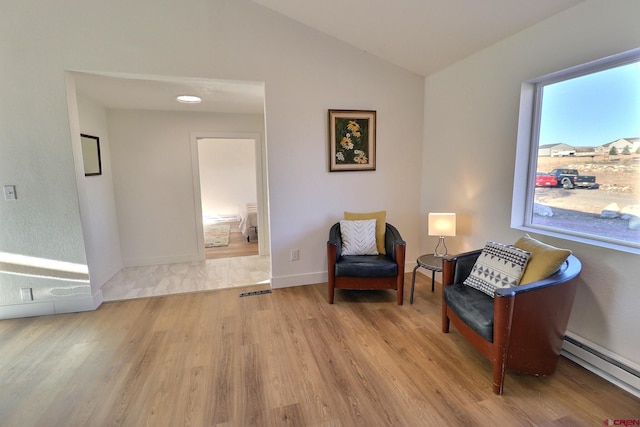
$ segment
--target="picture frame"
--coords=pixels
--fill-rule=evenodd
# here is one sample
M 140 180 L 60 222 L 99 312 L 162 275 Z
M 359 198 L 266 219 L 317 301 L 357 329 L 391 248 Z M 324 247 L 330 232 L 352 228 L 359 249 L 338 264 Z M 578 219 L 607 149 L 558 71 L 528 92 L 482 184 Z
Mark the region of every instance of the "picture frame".
M 376 110 L 336 110 L 331 109 L 328 111 L 329 125 L 329 172 L 350 171 L 371 171 L 376 170 Z
M 102 174 L 101 163 L 101 159 L 99 137 L 85 134 L 81 134 L 81 141 L 83 160 L 85 176 L 97 176 Z

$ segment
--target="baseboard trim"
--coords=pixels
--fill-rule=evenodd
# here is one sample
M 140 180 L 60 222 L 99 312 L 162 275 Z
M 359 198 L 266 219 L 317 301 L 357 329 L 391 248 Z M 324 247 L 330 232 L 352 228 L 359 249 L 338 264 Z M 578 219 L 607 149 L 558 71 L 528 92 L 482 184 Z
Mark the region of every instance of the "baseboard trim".
M 23 304 L 19 304 L 0 306 L 0 320 L 19 318 L 40 316 L 88 311 L 94 311 L 103 301 L 103 297 L 100 290 L 97 294 L 70 298 L 66 298 L 54 301 L 32 302 Z
M 327 283 L 328 279 L 328 272 L 319 272 L 317 273 L 313 273 L 297 275 L 286 276 L 272 277 L 271 284 L 274 289 L 314 284 L 323 283 Z
M 410 261 L 412 262 L 406 261 L 405 264 L 404 271 L 405 275 L 407 273 L 412 273 L 413 269 L 417 266 L 416 261 Z
M 159 265 L 171 264 L 188 263 L 192 263 L 202 261 L 197 254 L 185 254 L 181 255 L 177 255 L 161 257 L 141 258 L 128 259 L 123 261 L 124 266 L 128 268 L 131 267 L 152 266 Z
M 324 283 L 328 282 L 328 272 L 318 272 L 316 273 L 312 273 L 296 275 L 273 277 L 271 278 L 272 289 L 306 285 Z M 405 268 L 405 274 L 411 273 L 416 264 L 412 264 L 410 268 Z M 406 284 L 406 277 L 405 282 Z
M 561 354 L 571 360 L 588 370 L 636 396 L 640 398 L 640 368 L 637 364 L 595 344 L 584 338 L 568 332 L 565 337 Z

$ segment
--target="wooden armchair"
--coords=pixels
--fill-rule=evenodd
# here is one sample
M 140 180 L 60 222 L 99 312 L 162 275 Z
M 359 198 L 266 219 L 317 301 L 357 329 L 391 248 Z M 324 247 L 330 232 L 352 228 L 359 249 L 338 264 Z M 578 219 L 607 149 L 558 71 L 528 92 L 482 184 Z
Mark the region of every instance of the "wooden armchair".
M 331 227 L 327 244 L 328 272 L 328 300 L 331 305 L 334 301 L 334 293 L 336 288 L 343 289 L 369 290 L 386 289 L 392 289 L 397 290 L 397 305 L 403 305 L 404 275 L 405 255 L 406 245 L 397 229 L 390 224 L 386 222 L 385 239 L 385 255 L 353 255 L 341 256 L 342 245 L 340 223 L 336 223 Z
M 493 363 L 493 392 L 502 395 L 506 369 L 537 375 L 549 375 L 555 372 L 577 286 L 576 278 L 581 270 L 581 262 L 571 254 L 558 271 L 545 279 L 516 287 L 497 289 L 493 297 L 463 284 L 482 250 L 477 250 L 443 258 L 442 332 L 449 333 L 450 321 L 470 343 Z

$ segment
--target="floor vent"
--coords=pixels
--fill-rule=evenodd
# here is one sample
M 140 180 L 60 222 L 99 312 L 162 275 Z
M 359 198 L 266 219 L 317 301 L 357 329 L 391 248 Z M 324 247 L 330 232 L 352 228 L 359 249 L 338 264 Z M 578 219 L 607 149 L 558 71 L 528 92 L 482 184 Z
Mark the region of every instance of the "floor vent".
M 251 291 L 245 292 L 241 292 L 239 296 L 241 297 L 252 296 L 256 295 L 269 294 L 272 292 L 271 289 L 264 289 L 266 290 Z
M 633 362 L 629 361 L 621 361 L 622 358 L 580 337 L 570 336 L 565 336 L 562 354 L 580 365 L 637 396 L 640 397 L 640 369 L 632 366 Z

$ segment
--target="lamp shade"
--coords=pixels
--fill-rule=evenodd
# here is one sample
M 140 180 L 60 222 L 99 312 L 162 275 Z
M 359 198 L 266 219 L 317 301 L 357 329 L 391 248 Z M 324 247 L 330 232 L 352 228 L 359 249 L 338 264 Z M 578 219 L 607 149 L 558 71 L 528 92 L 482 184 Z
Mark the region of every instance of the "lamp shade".
M 456 213 L 428 213 L 428 236 L 456 236 Z

